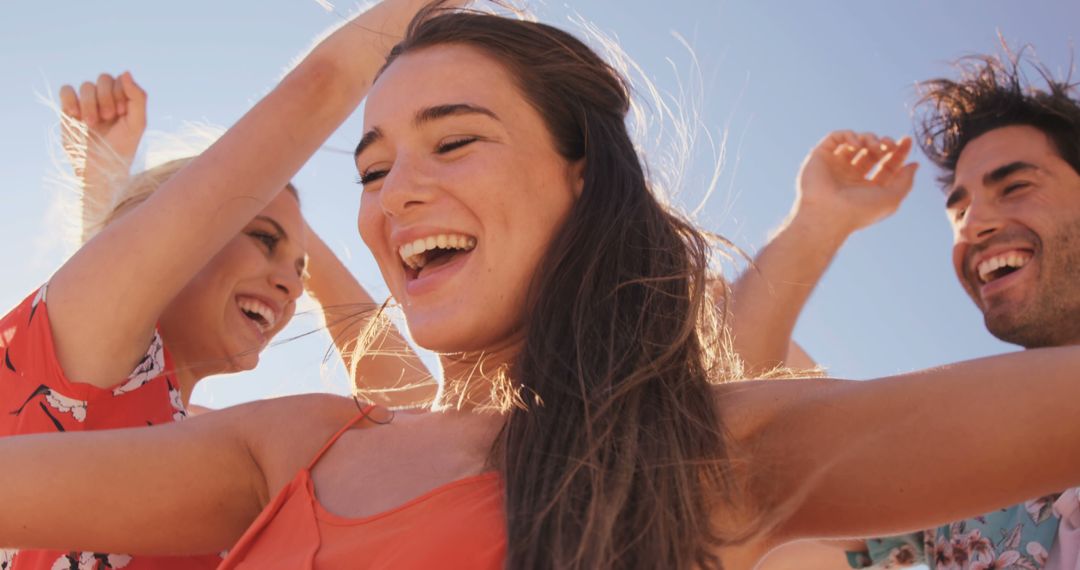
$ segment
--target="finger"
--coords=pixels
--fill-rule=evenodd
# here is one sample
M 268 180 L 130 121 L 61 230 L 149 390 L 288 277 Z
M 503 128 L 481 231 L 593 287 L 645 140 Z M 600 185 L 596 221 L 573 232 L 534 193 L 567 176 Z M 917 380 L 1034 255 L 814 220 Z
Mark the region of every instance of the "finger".
M 882 185 L 890 184 L 893 177 L 903 168 L 912 147 L 912 142 L 910 137 L 905 137 L 897 145 L 894 149 L 882 158 L 878 169 L 871 178 L 871 182 Z
M 830 153 L 834 153 L 843 145 L 848 143 L 852 140 L 853 132 L 840 130 L 831 132 L 819 142 L 816 148 L 823 150 Z
M 134 125 L 144 128 L 146 124 L 147 94 L 135 81 L 130 72 L 124 72 L 120 77 L 120 82 L 127 100 L 127 117 Z
M 864 133 L 859 136 L 859 141 L 862 147 L 859 153 L 852 159 L 851 163 L 854 170 L 857 175 L 864 177 L 878 164 L 885 152 L 881 141 L 875 135 L 868 133 Z
M 79 106 L 79 100 L 75 90 L 71 85 L 63 85 L 60 90 L 59 95 L 61 110 L 64 114 L 78 121 L 81 117 Z
M 897 173 L 889 182 L 886 187 L 889 191 L 898 194 L 902 197 L 906 196 L 912 190 L 915 178 L 919 165 L 918 163 L 910 163 L 901 168 Z
M 124 92 L 122 82 L 118 80 L 113 82 L 113 96 L 116 106 L 117 116 L 125 116 L 127 112 L 127 97 Z
M 850 164 L 855 158 L 861 150 L 858 146 L 845 142 L 832 153 L 846 164 Z
M 114 120 L 117 115 L 116 106 L 113 94 L 113 89 L 114 79 L 110 74 L 99 74 L 97 81 L 98 110 L 99 118 L 106 122 Z
M 80 101 L 80 108 L 83 120 L 89 126 L 94 126 L 99 122 L 98 107 L 95 84 L 88 82 L 83 82 L 80 87 L 79 97 Z

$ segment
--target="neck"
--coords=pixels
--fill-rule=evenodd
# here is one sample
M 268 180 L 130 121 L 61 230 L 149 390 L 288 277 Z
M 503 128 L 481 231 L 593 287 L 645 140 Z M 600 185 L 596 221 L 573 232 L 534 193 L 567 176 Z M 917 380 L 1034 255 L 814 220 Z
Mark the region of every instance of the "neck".
M 444 379 L 433 406 L 434 410 L 446 410 L 450 409 L 474 411 L 479 410 L 505 411 L 513 404 L 515 392 L 509 376 L 514 359 L 521 349 L 521 339 L 512 339 L 501 346 L 482 351 L 444 355 L 440 357 Z
M 193 367 L 185 366 L 182 360 L 174 357 L 173 361 L 175 369 L 175 375 L 181 395 L 182 402 L 185 408 L 189 406 L 192 393 L 196 384 L 208 375 L 200 372 L 197 368 Z

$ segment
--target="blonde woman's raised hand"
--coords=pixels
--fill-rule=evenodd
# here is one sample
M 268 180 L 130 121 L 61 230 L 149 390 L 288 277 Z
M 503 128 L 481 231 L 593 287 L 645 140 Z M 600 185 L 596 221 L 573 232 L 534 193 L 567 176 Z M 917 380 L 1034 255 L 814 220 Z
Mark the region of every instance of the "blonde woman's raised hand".
M 66 155 L 82 185 L 83 195 L 83 242 L 89 239 L 107 212 L 113 193 L 127 178 L 139 144 L 146 128 L 147 94 L 135 81 L 129 71 L 115 77 L 104 73 L 94 82 L 83 82 L 77 91 L 72 85 L 64 85 L 59 92 L 61 109 L 65 116 L 62 129 L 62 144 Z
M 906 162 L 912 146 L 911 138 L 906 137 L 897 142 L 887 137 L 880 137 L 872 133 L 856 133 L 852 131 L 835 131 L 826 136 L 808 155 L 799 171 L 795 209 L 791 216 L 805 216 L 812 224 L 830 228 L 845 236 L 879 221 L 894 213 L 911 190 L 918 164 Z

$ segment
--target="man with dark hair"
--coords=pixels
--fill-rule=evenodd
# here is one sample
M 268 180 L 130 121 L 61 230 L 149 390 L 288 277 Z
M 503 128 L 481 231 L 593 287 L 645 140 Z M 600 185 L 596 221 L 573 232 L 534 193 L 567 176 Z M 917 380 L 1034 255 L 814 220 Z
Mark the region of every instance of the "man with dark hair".
M 1080 344 L 1080 105 L 1073 85 L 1056 79 L 1039 64 L 1012 57 L 971 57 L 958 61 L 959 78 L 924 81 L 916 134 L 923 151 L 941 170 L 948 217 L 954 231 L 953 264 L 960 283 L 983 314 L 987 329 L 1001 340 L 1027 348 Z M 971 570 L 996 568 L 1080 570 L 1080 498 L 1074 489 L 912 535 L 866 541 L 864 551 L 848 553 L 851 567 L 899 568 L 926 563 L 931 569 Z M 859 225 L 825 222 L 815 227 L 836 227 L 835 232 L 791 239 L 782 229 L 757 258 L 758 272 L 748 272 L 735 287 L 734 301 L 767 305 L 784 314 L 792 327 L 807 297 L 842 244 Z M 803 208 L 809 194 L 831 197 L 830 216 L 841 218 L 859 207 L 859 200 L 835 198 L 841 194 L 816 190 L 805 180 L 815 161 L 830 160 L 816 188 L 842 187 L 845 179 L 865 174 L 865 158 L 881 140 L 881 153 L 896 148 L 891 141 L 867 134 L 835 133 L 831 137 L 847 138 L 849 143 L 819 157 L 820 144 L 804 165 L 795 210 Z M 955 445 L 996 445 L 1006 454 L 1016 445 L 1040 445 L 1040 441 L 981 442 L 977 425 L 968 433 L 948 434 Z M 763 565 L 770 569 L 825 567 L 799 564 L 798 545 Z M 791 328 L 777 334 L 776 346 L 756 353 L 757 360 L 777 364 Z M 859 219 L 878 221 L 896 209 L 883 199 L 880 215 L 864 211 Z M 1037 89 L 1021 72 L 1027 62 L 1041 76 Z M 902 197 L 905 189 L 879 188 L 880 192 Z M 803 284 L 800 290 L 778 284 L 788 283 Z M 842 546 L 859 551 L 862 542 Z
M 922 150 L 941 170 L 948 217 L 954 231 L 953 262 L 958 280 L 983 314 L 986 328 L 998 339 L 1027 348 L 1080 344 L 1080 106 L 1068 81 L 1057 81 L 1042 66 L 1032 63 L 1045 85 L 1030 86 L 1021 71 L 1021 58 L 975 57 L 959 61 L 960 79 L 925 81 L 917 133 Z M 1075 489 L 907 537 L 867 541 L 869 559 L 883 566 L 920 558 L 932 568 L 967 568 L 1080 569 L 1080 500 Z M 955 434 L 973 445 L 993 445 L 997 442 L 978 442 L 976 426 L 970 434 Z

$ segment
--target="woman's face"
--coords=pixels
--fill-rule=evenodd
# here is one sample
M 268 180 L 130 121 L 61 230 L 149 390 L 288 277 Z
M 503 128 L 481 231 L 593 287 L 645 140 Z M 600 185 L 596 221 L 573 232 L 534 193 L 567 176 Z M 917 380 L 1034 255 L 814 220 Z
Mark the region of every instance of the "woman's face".
M 273 336 L 287 324 L 295 312 L 295 301 L 302 291 L 302 276 L 305 260 L 305 226 L 296 196 L 284 190 L 235 237 L 206 264 L 169 305 L 160 320 L 162 336 L 179 366 L 194 370 L 199 375 L 252 369 L 257 365 L 259 354 Z
M 496 60 L 476 49 L 459 44 L 426 48 L 397 58 L 384 72 L 369 94 L 365 110 L 365 133 L 357 149 L 356 163 L 364 186 L 358 223 L 362 238 L 370 248 L 394 297 L 402 304 L 413 337 L 421 346 L 442 352 L 495 351 L 514 342 L 523 321 L 527 291 L 538 264 L 569 211 L 580 185 L 580 169 L 560 156 L 540 115 L 523 97 L 509 73 Z

